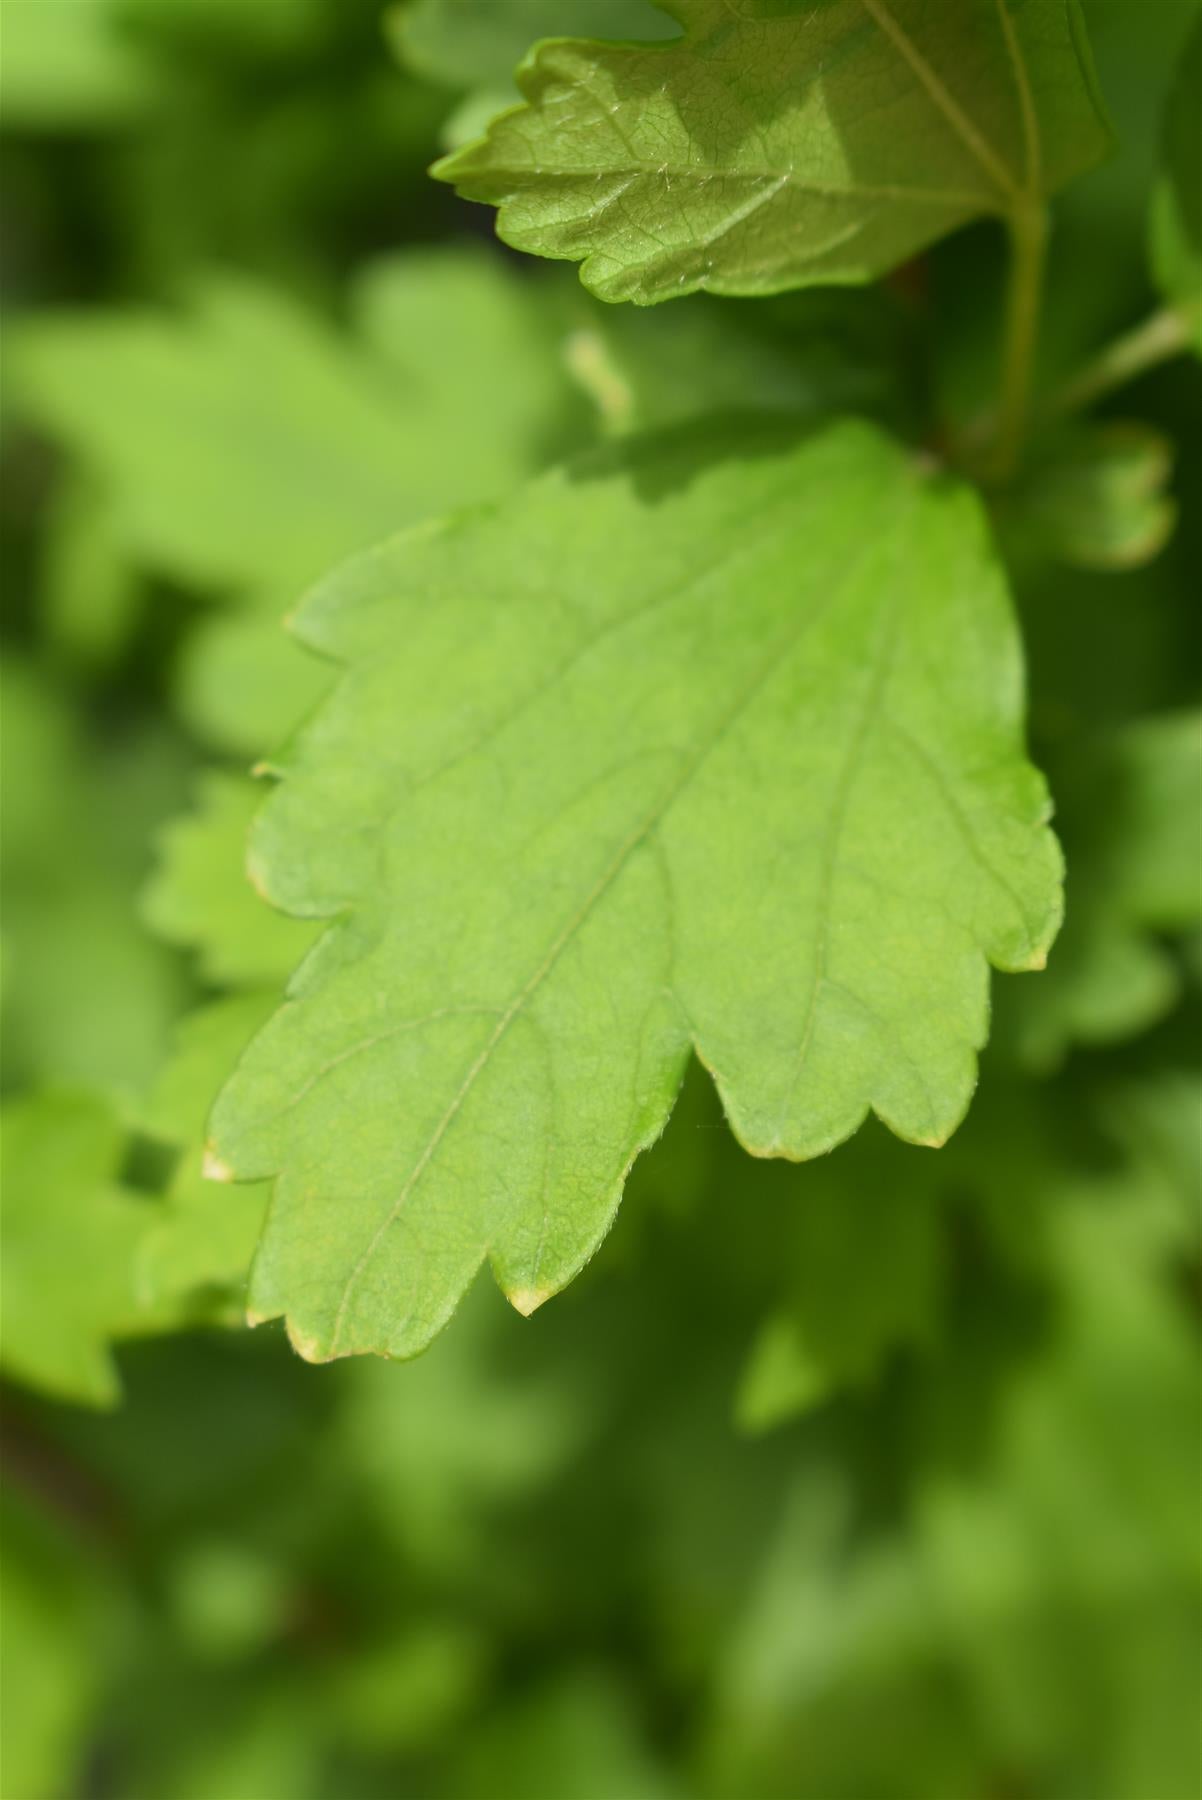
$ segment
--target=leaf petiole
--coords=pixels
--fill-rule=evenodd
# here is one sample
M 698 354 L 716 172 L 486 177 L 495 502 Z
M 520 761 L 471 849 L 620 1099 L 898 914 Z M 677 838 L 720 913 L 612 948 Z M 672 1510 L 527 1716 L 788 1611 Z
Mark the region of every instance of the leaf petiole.
M 1185 352 L 1191 341 L 1191 321 L 1184 311 L 1166 306 L 1106 346 L 1051 397 L 1046 409 L 1048 419 L 1064 419 L 1082 411 L 1156 366 Z
M 1064 421 L 1080 413 L 1156 367 L 1188 351 L 1198 328 L 1196 322 L 1186 310 L 1166 306 L 1111 342 L 1048 398 L 1044 405 L 1032 409 L 1029 420 L 1040 427 Z M 992 442 L 999 445 L 1001 437 L 996 411 L 980 415 L 967 426 L 955 441 L 953 457 L 980 475 L 981 453 Z M 1000 456 L 995 449 L 993 465 L 987 469 L 991 480 L 1006 479 L 1013 470 L 1002 470 Z
M 997 482 L 1009 481 L 1020 462 L 1030 420 L 1036 346 L 1044 280 L 1048 234 L 1047 208 L 1030 197 L 1024 197 L 1007 218 L 1011 242 L 1011 263 L 1006 304 L 1005 330 L 996 433 L 990 475 Z

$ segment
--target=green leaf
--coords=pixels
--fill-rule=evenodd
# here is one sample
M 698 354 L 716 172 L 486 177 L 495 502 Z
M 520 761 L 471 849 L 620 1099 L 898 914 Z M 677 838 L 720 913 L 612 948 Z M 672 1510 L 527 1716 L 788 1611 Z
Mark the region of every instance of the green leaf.
M 413 0 L 393 9 L 389 23 L 400 53 L 418 72 L 453 88 L 490 89 L 503 95 L 510 86 L 514 70 L 532 43 L 545 37 L 601 37 L 611 40 L 646 39 L 667 35 L 672 27 L 652 9 L 653 0 L 494 0 Z
M 212 769 L 198 783 L 196 810 L 169 823 L 158 835 L 158 866 L 143 895 L 143 913 L 150 927 L 169 942 L 196 950 L 201 975 L 217 986 L 236 987 L 282 985 L 313 940 L 313 929 L 281 915 L 258 897 L 246 873 L 247 834 L 262 793 L 252 781 Z
M 295 1796 L 297 1800 L 312 1800 L 323 1750 L 321 1717 L 309 1688 L 297 1682 L 255 1683 L 242 1678 L 246 1692 L 226 1689 L 225 1706 L 214 1719 L 211 1704 L 202 1714 L 204 1725 L 199 1729 L 172 1734 L 166 1769 L 159 1763 L 154 1791 L 165 1800 L 225 1800 L 231 1795 Z
M 567 1673 L 517 1696 L 508 1707 L 483 1720 L 455 1758 L 454 1791 L 466 1800 L 592 1800 L 599 1795 L 622 1796 L 622 1800 L 676 1800 L 681 1790 L 644 1741 L 630 1697 L 603 1672 L 586 1668 Z
M 188 313 L 43 313 L 14 332 L 9 357 L 14 404 L 73 452 L 111 508 L 110 537 L 145 567 L 203 591 L 234 590 L 245 605 L 202 623 L 183 650 L 178 675 L 178 704 L 192 728 L 222 750 L 256 757 L 290 730 L 323 692 L 328 673 L 281 633 L 279 619 L 308 583 L 346 555 L 430 514 L 501 494 L 557 453 L 588 441 L 587 413 L 559 353 L 564 334 L 553 284 L 523 282 L 483 247 L 410 251 L 361 269 L 345 300 L 351 328 L 338 332 L 280 292 L 244 277 L 198 288 Z
M 87 1731 L 96 1707 L 101 1661 L 99 1650 L 102 1584 L 71 1535 L 44 1504 L 31 1504 L 9 1473 L 0 1505 L 0 1631 L 4 1644 L 4 1678 L 0 1685 L 0 1726 L 5 1790 L 17 1800 L 49 1800 L 71 1791 L 85 1752 Z
M 174 698 L 181 717 L 203 743 L 244 763 L 263 757 L 264 750 L 283 741 L 313 710 L 329 687 L 329 667 L 310 655 L 299 653 L 296 641 L 287 634 L 277 599 L 271 596 L 264 607 L 221 612 L 198 623 L 184 647 L 177 666 Z
M 1014 1043 L 1021 1058 L 1036 1070 L 1054 1067 L 1074 1043 L 1099 1045 L 1121 1040 L 1149 1027 L 1166 1014 L 1180 996 L 1180 971 L 1157 935 L 1183 933 L 1202 920 L 1202 715 L 1194 710 L 1141 721 L 1104 739 L 1062 786 L 1068 866 L 1066 924 L 1043 979 L 1020 994 L 1006 994 L 999 1023 L 1002 1035 Z
M 1004 586 L 971 494 L 925 476 L 870 426 L 845 422 L 804 443 L 778 424 L 646 442 L 554 472 L 505 506 L 400 537 L 333 578 L 305 608 L 304 637 L 348 667 L 336 695 L 286 756 L 251 852 L 272 901 L 300 916 L 342 916 L 298 973 L 289 1003 L 249 1052 L 215 1112 L 216 1158 L 241 1180 L 282 1174 L 251 1288 L 257 1314 L 287 1313 L 295 1342 L 314 1359 L 357 1350 L 412 1354 L 438 1330 L 486 1256 L 514 1304 L 528 1312 L 574 1276 L 609 1227 L 630 1161 L 661 1132 L 693 1044 L 714 1073 L 736 1135 L 759 1155 L 815 1156 L 853 1133 L 871 1107 L 902 1137 L 940 1144 L 966 1110 L 987 1025 L 987 967 L 1040 967 L 1059 918 L 1059 862 L 1042 781 L 1021 755 L 1021 659 Z
M 1202 711 L 1195 709 L 1140 722 L 1124 732 L 1116 750 L 1115 785 L 1110 792 L 1113 806 L 1123 823 L 1117 824 L 1112 877 L 1116 893 L 1126 908 L 1152 930 L 1183 931 L 1198 920 L 1202 902 Z
M 1063 432 L 1038 450 L 1020 484 L 1007 499 L 1013 550 L 1101 572 L 1133 568 L 1154 559 L 1163 550 L 1177 523 L 1177 505 L 1170 492 L 1173 468 L 1173 445 L 1163 433 L 1138 423 L 1108 421 Z
M 941 1353 L 969 1357 L 955 1309 L 970 1279 L 964 1263 L 968 1243 L 979 1262 L 985 1242 L 996 1261 L 1029 1276 L 1047 1273 L 1046 1211 L 1050 1203 L 1046 1170 L 1056 1147 L 1050 1126 L 1055 1114 L 1040 1090 L 1005 1080 L 996 1063 L 963 1128 L 938 1157 L 931 1157 L 869 1125 L 838 1156 L 795 1167 L 753 1164 L 739 1186 L 734 1170 L 724 1174 L 723 1196 L 733 1196 L 752 1231 L 763 1203 L 774 1196 L 778 1214 L 767 1311 L 742 1373 L 735 1408 L 736 1423 L 747 1432 L 762 1433 L 855 1388 L 865 1400 L 869 1389 L 902 1368 L 937 1376 Z
M 250 9 L 239 0 L 111 0 L 120 17 L 145 36 L 161 40 L 179 53 L 198 47 L 269 56 L 321 43 L 322 15 L 321 0 L 273 0 Z
M 787 1309 L 769 1315 L 760 1329 L 741 1377 L 736 1402 L 736 1421 L 743 1430 L 754 1434 L 767 1431 L 805 1412 L 826 1400 L 832 1391 L 831 1377 L 807 1345 L 802 1324 Z
M 434 168 L 466 197 L 500 205 L 499 234 L 517 249 L 582 261 L 582 280 L 602 298 L 648 304 L 703 288 L 726 294 L 762 294 L 816 282 L 859 282 L 880 275 L 969 220 L 1028 207 L 1097 161 L 1107 141 L 1079 15 L 1072 0 L 832 0 L 818 8 L 806 0 L 675 0 L 684 38 L 662 47 L 608 49 L 588 42 L 556 41 L 540 46 L 518 74 L 527 105 L 499 116 L 482 142 L 456 152 Z
M 114 535 L 112 510 L 84 479 L 67 477 L 60 488 L 47 525 L 40 602 L 47 640 L 67 663 L 91 673 L 109 670 L 121 660 L 141 620 L 144 592 L 126 550 Z
M 47 1091 L 10 1102 L 0 1115 L 4 1146 L 4 1177 L 0 1215 L 0 1291 L 3 1297 L 3 1338 L 0 1362 L 8 1374 L 63 1398 L 98 1406 L 113 1405 L 120 1391 L 108 1344 L 143 1325 L 135 1283 L 136 1259 L 146 1227 L 149 1207 L 117 1185 L 125 1139 L 117 1116 L 100 1096 Z
M 282 52 L 312 36 L 319 13 L 318 0 L 274 0 L 248 9 L 240 0 L 0 0 L 0 32 L 4 41 L 0 63 L 0 106 L 7 131 L 110 131 L 159 122 L 180 101 L 182 53 L 219 45 Z
M 122 31 L 114 0 L 3 0 L 0 12 L 3 54 L 0 58 L 0 99 L 6 130 L 108 129 L 143 118 L 160 96 L 161 80 L 144 48 Z
M 0 669 L 4 746 L 2 791 L 4 824 L 3 915 L 5 950 L 3 1025 L 5 1071 L 8 1082 L 41 1081 L 105 1089 L 130 1104 L 157 1068 L 165 1051 L 169 1026 L 188 990 L 176 957 L 139 925 L 135 897 L 144 875 L 146 837 L 183 799 L 183 746 L 169 731 L 133 717 L 102 730 L 69 705 L 70 693 L 10 649 Z
M 923 1456 L 910 1420 L 900 1430 L 915 1465 L 909 1503 L 898 1522 L 864 1531 L 862 1492 L 845 1469 L 795 1459 L 798 1492 L 766 1544 L 762 1571 L 729 1638 L 710 1706 L 711 1745 L 735 1777 L 704 1783 L 721 1793 L 952 1795 L 986 1791 L 987 1771 L 1002 1766 L 1074 1768 L 1083 1793 L 1176 1793 L 1197 1784 L 1198 1742 L 1176 1719 L 1188 1684 L 1184 1645 L 1197 1643 L 1199 1470 L 1196 1430 L 1181 1425 L 1199 1414 L 1199 1365 L 1188 1312 L 1167 1277 L 1159 1180 L 1134 1156 L 1099 1178 L 1045 1140 L 1023 1144 L 1006 1134 L 1005 1204 L 1036 1189 L 1055 1307 L 1046 1332 L 1014 1373 L 983 1461 L 958 1470 Z M 926 1710 L 967 1762 L 938 1778 L 937 1744 L 923 1741 Z M 898 1431 L 898 1390 L 893 1388 L 870 1424 L 886 1437 Z M 959 1174 L 991 1182 L 997 1175 L 982 1143 Z M 965 1354 L 956 1342 L 946 1368 L 929 1371 L 936 1387 Z M 1099 1692 L 1116 1695 L 1117 1717 L 1098 1714 Z M 922 1777 L 897 1783 L 888 1757 Z M 1132 1673 L 1145 1665 L 1157 1672 L 1146 1686 Z M 1188 1126 L 1197 1138 L 1197 1090 Z
M 1202 355 L 1202 107 L 1198 104 L 1202 85 L 1202 17 L 1198 18 L 1186 43 L 1166 111 L 1163 146 L 1163 172 L 1152 199 L 1152 260 L 1155 277 L 1167 301 L 1186 315 L 1191 324 L 1195 347 Z
M 267 591 L 282 607 L 333 562 L 409 521 L 503 492 L 554 443 L 557 410 L 571 399 L 565 376 L 548 349 L 539 308 L 525 306 L 523 287 L 487 252 L 453 248 L 412 253 L 363 270 L 348 296 L 351 332 L 339 334 L 288 297 L 253 280 L 228 278 L 199 289 L 186 316 L 145 313 L 45 314 L 21 327 L 11 351 L 13 396 L 33 418 L 71 448 L 107 489 L 124 542 L 154 569 L 203 588 Z M 488 383 L 489 407 L 480 410 L 481 384 Z
M 247 1276 L 269 1196 L 266 1187 L 230 1188 L 203 1178 L 203 1144 L 208 1115 L 222 1079 L 278 1003 L 278 993 L 260 991 L 226 997 L 188 1016 L 178 1028 L 174 1050 L 163 1069 L 145 1111 L 144 1128 L 183 1151 L 169 1188 L 149 1225 L 139 1260 L 139 1287 L 145 1298 L 157 1305 L 183 1305 L 211 1300 L 217 1318 L 242 1323 Z
M 701 294 L 674 316 L 601 307 L 556 269 L 549 280 L 520 282 L 501 266 L 491 317 L 475 321 L 454 304 L 453 289 L 430 276 L 425 316 L 413 319 L 412 337 L 444 355 L 427 393 L 404 413 L 408 427 L 427 447 L 492 434 L 491 414 L 479 412 L 478 393 L 495 392 L 500 368 L 520 383 L 531 404 L 527 429 L 503 411 L 496 446 L 498 495 L 548 460 L 561 435 L 558 420 L 576 416 L 570 390 L 582 390 L 596 411 L 595 424 L 580 413 L 572 432 L 582 445 L 596 435 L 682 422 L 728 408 L 762 408 L 815 416 L 838 410 L 897 412 L 891 366 L 896 351 L 894 323 L 875 296 L 838 297 L 816 293 L 789 297 L 773 306 L 719 302 Z M 244 759 L 260 757 L 310 712 L 328 684 L 328 666 L 281 640 L 279 596 L 269 592 L 262 603 L 200 621 L 179 660 L 176 695 L 183 716 L 203 740 Z M 538 325 L 531 344 L 538 373 L 520 353 L 520 340 L 506 341 L 505 312 L 520 310 Z M 439 512 L 464 497 L 458 456 L 446 472 L 446 498 Z M 417 279 L 406 263 L 395 266 L 397 284 Z
M 399 1371 L 379 1362 L 358 1362 L 347 1372 L 344 1404 L 337 1423 L 332 1452 L 340 1465 L 355 1470 L 374 1520 L 407 1559 L 441 1579 L 469 1571 L 471 1582 L 487 1586 L 498 1519 L 517 1506 L 530 1503 L 572 1464 L 598 1427 L 595 1408 L 581 1405 L 569 1371 L 541 1358 L 529 1369 L 514 1358 L 519 1323 L 494 1293 L 479 1287 L 467 1298 L 456 1326 L 419 1361 Z
M 263 1553 L 219 1538 L 190 1545 L 173 1566 L 169 1603 L 179 1636 L 203 1663 L 234 1662 L 267 1648 L 287 1629 L 290 1610 L 296 1604 L 283 1569 Z
M 479 1713 L 489 1676 L 489 1646 L 477 1626 L 435 1617 L 416 1622 L 408 1619 L 402 1629 L 376 1646 L 361 1651 L 332 1686 L 330 1697 L 345 1736 L 356 1746 L 377 1757 L 387 1753 L 413 1756 L 454 1740 Z
M 947 1176 L 942 1163 L 867 1129 L 837 1157 L 781 1172 L 787 1210 L 781 1245 L 781 1284 L 786 1290 L 784 1302 L 763 1322 L 742 1377 L 736 1408 L 737 1421 L 747 1430 L 762 1431 L 815 1405 L 843 1386 L 864 1384 L 877 1375 L 887 1355 L 902 1344 L 929 1348 L 937 1335 L 939 1304 L 945 1271 L 939 1200 Z
M 1160 1171 L 1167 1187 L 1185 1203 L 1182 1214 L 1190 1237 L 1196 1238 L 1202 1226 L 1195 1201 L 1202 1188 L 1202 1131 L 1198 1130 L 1202 1109 L 1202 1082 L 1197 1069 L 1157 1070 L 1153 1078 L 1128 1082 L 1107 1097 L 1107 1116 L 1117 1127 L 1115 1135 L 1123 1142 L 1131 1159 L 1143 1158 L 1150 1167 Z
M 226 996 L 185 1016 L 177 1025 L 170 1054 L 164 1061 L 138 1120 L 141 1130 L 167 1144 L 182 1147 L 201 1140 L 217 1090 L 230 1066 L 265 1019 L 276 1000 L 268 994 L 251 992 Z

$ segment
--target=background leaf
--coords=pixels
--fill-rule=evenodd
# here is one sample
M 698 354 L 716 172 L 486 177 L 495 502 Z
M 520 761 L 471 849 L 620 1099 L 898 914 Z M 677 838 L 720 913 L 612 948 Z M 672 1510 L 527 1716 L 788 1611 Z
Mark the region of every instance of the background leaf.
M 1182 977 L 1170 948 L 1158 939 L 1187 931 L 1202 918 L 1202 844 L 1198 822 L 1202 815 L 1202 723 L 1196 711 L 1143 720 L 1083 748 L 1075 770 L 1066 770 L 1060 786 L 1064 798 L 1063 825 L 1069 856 L 1066 923 L 1043 979 L 1015 1005 L 1003 994 L 1000 1027 L 1031 1067 L 1055 1066 L 1073 1043 L 1106 1044 L 1140 1032 L 1164 1016 L 1179 997 Z
M 141 1120 L 147 1132 L 180 1152 L 171 1180 L 140 1245 L 138 1271 L 139 1290 L 151 1303 L 174 1306 L 193 1318 L 240 1324 L 244 1321 L 247 1276 L 264 1217 L 268 1191 L 251 1186 L 234 1189 L 205 1180 L 203 1146 L 209 1111 L 223 1078 L 278 1002 L 278 990 L 271 988 L 226 996 L 188 1015 L 178 1027 L 173 1053 L 164 1065 Z
M 245 870 L 248 831 L 263 794 L 253 782 L 211 770 L 200 785 L 196 810 L 169 823 L 159 836 L 159 865 L 143 896 L 143 912 L 152 929 L 174 944 L 196 949 L 202 975 L 217 986 L 236 987 L 282 985 L 313 939 L 313 930 L 281 916 L 254 892 Z
M 130 1109 L 159 1064 L 172 1018 L 189 993 L 186 975 L 172 954 L 139 930 L 132 899 L 148 862 L 146 835 L 180 801 L 187 770 L 187 751 L 169 725 L 133 711 L 116 732 L 106 733 L 71 706 L 69 692 L 16 653 L 7 655 L 2 675 L 4 817 L 3 928 L 5 952 L 3 1015 L 6 1084 L 35 1081 L 84 1085 L 106 1091 Z
M 64 1397 L 95 1405 L 111 1405 L 118 1396 L 117 1382 L 108 1347 L 112 1339 L 137 1329 L 142 1321 L 135 1283 L 136 1254 L 147 1224 L 149 1208 L 117 1185 L 123 1141 L 119 1120 L 101 1099 L 86 1094 L 47 1093 L 8 1103 L 3 1121 L 6 1167 L 2 1213 L 4 1338 L 2 1363 L 9 1372 Z
M 1172 474 L 1172 446 L 1163 434 L 1132 422 L 1107 422 L 1077 428 L 1051 438 L 1033 460 L 1029 470 L 1005 503 L 1001 523 L 1012 535 L 1011 554 L 1048 558 L 1083 568 L 1107 571 L 1136 567 L 1157 557 L 1169 540 L 1177 521 L 1177 506 L 1168 492 Z
M 1198 17 L 1185 47 L 1166 109 L 1163 146 L 1164 170 L 1152 202 L 1152 259 L 1157 282 L 1169 303 L 1188 316 L 1197 348 L 1202 352 L 1202 136 L 1197 99 L 1202 76 L 1202 17 Z
M 568 6 L 554 0 L 409 0 L 393 9 L 394 34 L 402 52 L 418 70 L 454 88 L 483 89 L 497 95 L 509 88 L 514 70 L 534 41 L 549 37 L 601 37 L 613 40 L 644 39 L 673 34 L 672 24 L 654 10 L 652 0 L 569 0 Z

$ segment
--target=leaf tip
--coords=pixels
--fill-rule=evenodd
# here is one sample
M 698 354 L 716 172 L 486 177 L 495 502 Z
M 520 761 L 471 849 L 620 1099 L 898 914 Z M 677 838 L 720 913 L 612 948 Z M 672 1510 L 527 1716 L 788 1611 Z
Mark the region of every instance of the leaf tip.
M 288 1316 L 285 1321 L 286 1335 L 293 1350 L 305 1361 L 312 1364 L 324 1363 L 333 1359 L 333 1352 L 322 1345 L 316 1335 L 304 1331 L 293 1317 Z
M 517 1288 L 506 1290 L 506 1297 L 510 1304 L 524 1317 L 529 1317 L 551 1297 L 555 1291 L 550 1285 L 537 1288 Z
M 233 1170 L 217 1154 L 213 1146 L 209 1143 L 204 1150 L 202 1169 L 204 1179 L 215 1182 L 230 1183 L 234 1180 Z

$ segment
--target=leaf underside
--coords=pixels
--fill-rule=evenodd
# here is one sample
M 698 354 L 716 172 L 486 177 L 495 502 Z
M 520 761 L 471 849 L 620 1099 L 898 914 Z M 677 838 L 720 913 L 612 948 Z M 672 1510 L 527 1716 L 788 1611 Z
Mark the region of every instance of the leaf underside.
M 518 250 L 581 261 L 583 282 L 605 300 L 648 304 L 703 288 L 726 294 L 763 294 L 816 282 L 871 280 L 971 219 L 1036 202 L 1097 160 L 1107 140 L 1075 0 L 756 0 L 679 0 L 667 8 L 685 28 L 679 41 L 638 47 L 555 39 L 537 47 L 517 77 L 527 104 L 497 117 L 485 138 L 444 159 L 433 171 L 468 198 L 499 204 L 498 234 Z
M 553 471 L 509 503 L 397 538 L 332 578 L 301 613 L 301 635 L 346 667 L 334 696 L 289 751 L 251 843 L 258 882 L 286 912 L 337 918 L 294 979 L 289 1000 L 246 1055 L 215 1111 L 213 1173 L 280 1178 L 250 1287 L 256 1316 L 284 1314 L 304 1355 L 413 1354 L 439 1329 L 486 1257 L 513 1304 L 528 1312 L 577 1273 L 610 1226 L 631 1160 L 662 1131 L 692 1048 L 713 1073 L 736 1135 L 754 1154 L 811 1158 L 853 1133 L 870 1106 L 903 1138 L 937 1145 L 965 1112 L 987 1028 L 987 958 L 1003 969 L 1040 967 L 1059 918 L 1059 861 L 1043 782 L 1021 753 L 1022 673 L 1017 635 L 977 502 L 964 488 L 928 480 L 876 429 L 847 421 L 802 444 L 779 423 L 648 440 Z

